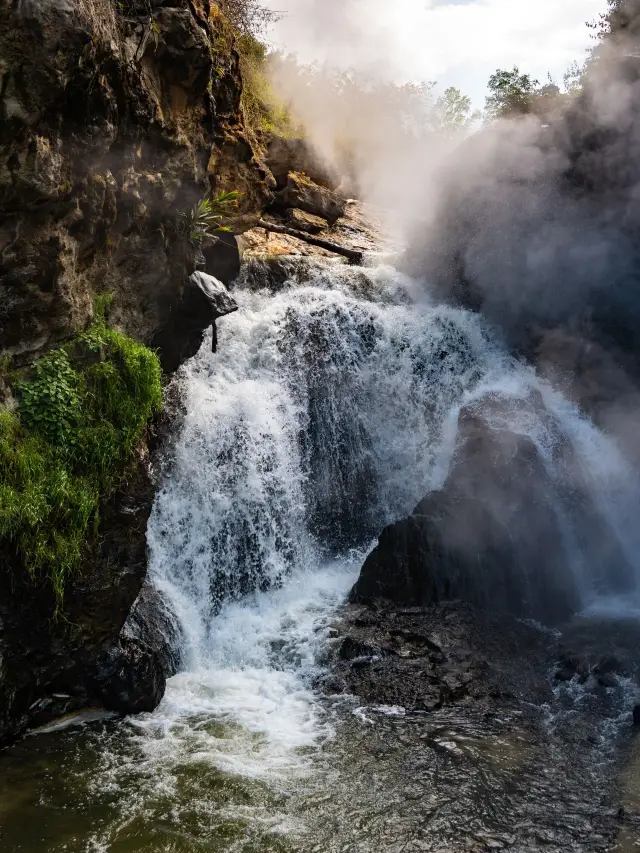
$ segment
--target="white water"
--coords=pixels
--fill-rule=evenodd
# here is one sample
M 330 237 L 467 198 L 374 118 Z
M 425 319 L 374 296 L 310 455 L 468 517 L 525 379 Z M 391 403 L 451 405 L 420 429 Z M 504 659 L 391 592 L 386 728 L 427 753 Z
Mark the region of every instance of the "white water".
M 617 449 L 570 405 L 487 337 L 476 315 L 429 304 L 421 289 L 391 269 L 359 270 L 338 267 L 321 271 L 305 285 L 274 293 L 239 288 L 235 294 L 242 310 L 219 323 L 219 353 L 212 356 L 208 342 L 182 373 L 187 412 L 169 475 L 155 505 L 149 531 L 152 576 L 178 616 L 184 636 L 183 672 L 170 681 L 166 698 L 156 713 L 139 721 L 151 759 L 176 760 L 187 752 L 226 772 L 252 778 L 283 779 L 308 767 L 309 749 L 331 734 L 330 724 L 313 696 L 312 683 L 333 614 L 353 583 L 368 546 L 384 524 L 410 512 L 428 490 L 443 484 L 454 448 L 459 408 L 489 395 L 500 395 L 510 428 L 532 436 L 550 469 L 562 478 L 555 451 L 563 434 L 571 439 L 582 470 L 629 554 L 640 553 L 625 514 L 638 505 L 629 498 L 634 489 Z M 567 519 L 568 569 L 574 572 L 586 606 L 594 594 Z M 522 404 L 534 390 L 543 396 L 546 413 Z M 225 725 L 224 733 L 210 731 L 211 719 Z

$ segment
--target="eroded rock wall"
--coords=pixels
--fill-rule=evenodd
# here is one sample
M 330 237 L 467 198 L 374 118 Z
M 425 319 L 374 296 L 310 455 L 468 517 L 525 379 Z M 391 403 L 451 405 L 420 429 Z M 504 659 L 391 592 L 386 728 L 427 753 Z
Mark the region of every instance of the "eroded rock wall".
M 3 1 L 0 10 L 0 352 L 13 356 L 16 363 L 25 363 L 82 327 L 92 315 L 92 294 L 103 290 L 114 294 L 111 320 L 126 332 L 149 343 L 179 309 L 182 284 L 193 268 L 193 250 L 180 230 L 180 213 L 188 210 L 210 189 L 232 189 L 241 191 L 241 212 L 260 209 L 270 196 L 269 178 L 243 124 L 240 103 L 242 83 L 231 30 L 215 4 L 182 0 L 114 3 L 107 0 Z
M 172 370 L 198 350 L 211 316 L 185 303 L 185 282 L 195 268 L 196 256 L 180 217 L 209 191 L 239 190 L 239 214 L 259 212 L 271 199 L 275 184 L 242 120 L 242 81 L 232 31 L 216 4 L 203 0 L 0 0 L 0 357 L 19 369 L 67 339 L 92 320 L 95 293 L 110 293 L 109 322 L 145 343 L 160 347 L 162 362 Z M 124 631 L 131 609 L 143 588 L 147 572 L 146 527 L 155 492 L 147 450 L 144 446 L 120 490 L 103 501 L 99 534 L 77 579 L 66 590 L 62 617 L 52 621 L 55 604 L 51 590 L 18 572 L 3 571 L 0 581 L 0 743 L 64 713 L 94 704 L 125 713 L 151 709 L 156 705 L 176 664 L 161 606 L 146 589 Z M 222 244 L 205 246 L 206 269 L 227 282 L 237 274 L 240 257 L 232 234 Z M 4 376 L 0 381 L 0 404 L 11 394 Z

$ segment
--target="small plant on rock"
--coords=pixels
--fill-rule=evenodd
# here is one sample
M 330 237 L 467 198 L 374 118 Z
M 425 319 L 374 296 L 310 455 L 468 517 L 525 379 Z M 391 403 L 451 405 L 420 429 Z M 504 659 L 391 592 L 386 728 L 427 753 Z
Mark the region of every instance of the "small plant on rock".
M 206 197 L 201 200 L 189 211 L 180 214 L 184 231 L 192 244 L 199 246 L 205 238 L 215 236 L 215 232 L 226 231 L 230 230 L 223 224 L 236 208 L 240 194 L 236 191 L 222 192 L 212 198 Z

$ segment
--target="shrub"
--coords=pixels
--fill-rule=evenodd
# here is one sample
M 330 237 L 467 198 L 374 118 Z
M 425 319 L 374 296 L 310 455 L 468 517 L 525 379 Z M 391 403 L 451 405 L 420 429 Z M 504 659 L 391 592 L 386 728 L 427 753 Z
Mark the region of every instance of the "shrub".
M 98 531 L 100 499 L 110 494 L 121 481 L 150 420 L 160 409 L 162 401 L 160 364 L 154 352 L 99 321 L 71 342 L 36 361 L 29 378 L 13 385 L 19 404 L 16 413 L 0 408 L 0 542 L 10 543 L 11 548 L 2 547 L 2 560 L 9 561 L 11 552 L 34 581 L 47 580 L 55 595 L 57 615 L 61 610 L 66 582 L 79 568 L 92 535 Z
M 228 230 L 223 224 L 227 217 L 236 209 L 240 193 L 236 191 L 222 192 L 211 198 L 205 197 L 194 206 L 190 211 L 180 213 L 184 232 L 192 244 L 199 246 L 206 237 L 213 236 L 216 231 L 224 231 Z
M 269 54 L 266 46 L 250 33 L 241 33 L 236 40 L 236 45 L 240 59 L 240 65 L 243 83 L 242 106 L 245 122 L 254 131 L 291 138 L 303 135 L 303 128 L 295 120 L 288 106 L 277 94 L 272 81 L 272 61 L 278 62 L 280 58 L 278 54 Z

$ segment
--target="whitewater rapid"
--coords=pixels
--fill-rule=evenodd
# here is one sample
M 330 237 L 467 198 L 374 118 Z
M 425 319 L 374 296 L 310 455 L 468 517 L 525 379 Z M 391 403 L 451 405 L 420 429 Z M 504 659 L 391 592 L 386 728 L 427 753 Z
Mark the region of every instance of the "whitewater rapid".
M 185 719 L 216 719 L 233 728 L 233 737 L 212 738 L 200 727 L 201 753 L 217 767 L 254 777 L 300 772 L 308 765 L 308 750 L 331 735 L 331 725 L 312 691 L 333 616 L 355 580 L 363 559 L 383 525 L 409 513 L 426 492 L 443 484 L 454 450 L 460 407 L 488 395 L 500 395 L 511 428 L 531 435 L 549 466 L 554 466 L 558 423 L 574 443 L 604 507 L 625 538 L 630 527 L 619 515 L 629 496 L 624 463 L 614 447 L 560 395 L 538 380 L 533 371 L 512 359 L 473 313 L 432 304 L 424 288 L 389 267 L 362 269 L 320 265 L 303 284 L 292 282 L 274 292 L 254 271 L 233 290 L 241 310 L 220 323 L 218 354 L 211 354 L 209 343 L 180 373 L 186 412 L 165 481 L 155 503 L 148 534 L 151 578 L 177 615 L 182 635 L 182 672 L 169 682 L 167 696 L 155 714 L 136 723 L 173 739 L 172 749 L 194 734 Z M 570 566 L 589 604 L 589 586 L 567 521 Z M 534 390 L 542 395 L 549 417 L 537 416 L 520 403 Z

